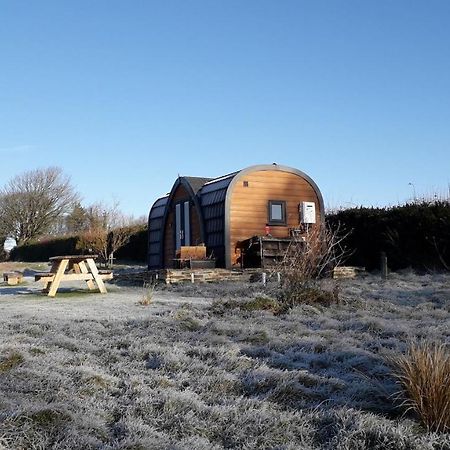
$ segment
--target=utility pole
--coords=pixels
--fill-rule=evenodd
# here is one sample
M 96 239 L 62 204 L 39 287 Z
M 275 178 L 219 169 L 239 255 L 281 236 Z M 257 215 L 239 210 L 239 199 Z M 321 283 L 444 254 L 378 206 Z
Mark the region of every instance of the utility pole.
M 415 203 L 417 199 L 416 195 L 416 191 L 415 186 L 413 182 L 409 182 L 408 185 L 412 186 L 413 190 L 413 200 Z

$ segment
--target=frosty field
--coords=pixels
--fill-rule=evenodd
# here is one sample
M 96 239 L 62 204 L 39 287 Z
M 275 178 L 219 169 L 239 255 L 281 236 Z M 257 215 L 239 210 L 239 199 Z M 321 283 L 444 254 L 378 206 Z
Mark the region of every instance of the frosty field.
M 273 294 L 258 284 L 185 285 L 157 290 L 150 306 L 139 305 L 143 292 L 139 287 L 109 285 L 109 295 L 67 293 L 50 300 L 37 292 L 38 285 L 31 282 L 23 287 L 0 287 L 0 449 L 308 449 L 450 449 L 450 435 L 427 433 L 413 416 L 404 413 L 394 398 L 398 388 L 384 359 L 387 355 L 404 351 L 407 343 L 418 337 L 450 343 L 450 274 L 419 275 L 404 273 L 394 274 L 385 282 L 372 275 L 359 279 L 341 281 L 341 304 L 328 307 L 305 305 L 293 309 L 289 314 L 276 316 L 269 311 L 238 308 L 239 303 Z

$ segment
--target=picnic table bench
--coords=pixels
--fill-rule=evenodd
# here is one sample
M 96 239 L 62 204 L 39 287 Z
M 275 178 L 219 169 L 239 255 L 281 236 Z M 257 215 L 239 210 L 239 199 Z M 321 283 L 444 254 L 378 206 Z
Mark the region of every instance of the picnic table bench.
M 3 281 L 7 283 L 9 285 L 16 285 L 22 283 L 23 279 L 23 275 L 21 272 L 13 271 L 11 272 L 7 272 L 3 273 Z
M 35 281 L 40 281 L 44 283 L 44 290 L 50 297 L 54 297 L 56 294 L 61 282 L 68 281 L 85 281 L 90 290 L 94 290 L 97 286 L 101 293 L 108 293 L 103 281 L 112 279 L 114 274 L 110 271 L 99 271 L 94 261 L 97 255 L 68 255 L 64 256 L 57 256 L 50 258 L 52 266 L 49 272 L 35 273 Z

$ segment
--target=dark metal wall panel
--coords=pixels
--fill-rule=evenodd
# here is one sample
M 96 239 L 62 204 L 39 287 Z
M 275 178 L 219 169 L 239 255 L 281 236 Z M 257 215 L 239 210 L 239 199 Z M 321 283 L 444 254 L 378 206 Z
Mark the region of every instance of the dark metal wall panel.
M 225 222 L 225 200 L 228 187 L 236 173 L 219 178 L 215 181 L 210 181 L 203 186 L 198 193 L 204 221 L 205 239 L 205 243 L 209 253 L 213 253 L 218 266 L 223 266 L 225 262 L 224 256 L 225 254 L 225 238 L 224 234 Z
M 169 196 L 165 196 L 155 201 L 149 213 L 148 230 L 148 269 L 157 269 L 162 268 L 162 248 L 164 236 L 163 224 L 163 220 L 168 203 Z

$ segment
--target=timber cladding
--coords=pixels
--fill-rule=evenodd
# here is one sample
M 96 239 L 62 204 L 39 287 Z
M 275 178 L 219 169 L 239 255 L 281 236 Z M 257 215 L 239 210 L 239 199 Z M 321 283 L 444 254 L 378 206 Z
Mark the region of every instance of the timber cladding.
M 238 175 L 229 189 L 229 246 L 228 250 L 231 260 L 231 265 L 236 265 L 240 253 L 236 248 L 236 244 L 254 235 L 265 235 L 265 225 L 269 222 L 268 211 L 269 201 L 284 201 L 286 206 L 286 225 L 270 225 L 270 233 L 275 237 L 289 237 L 289 228 L 297 228 L 300 222 L 299 211 L 299 206 L 302 201 L 314 202 L 316 206 L 316 222 L 320 224 L 321 218 L 320 199 L 315 189 L 307 180 L 296 173 L 273 170 L 258 170 Z

